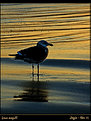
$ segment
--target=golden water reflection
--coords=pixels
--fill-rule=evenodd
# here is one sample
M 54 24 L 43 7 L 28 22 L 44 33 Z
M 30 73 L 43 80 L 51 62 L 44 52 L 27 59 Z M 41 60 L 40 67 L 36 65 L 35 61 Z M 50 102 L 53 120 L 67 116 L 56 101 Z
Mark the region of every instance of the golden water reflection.
M 53 4 L 55 3 L 48 4 L 50 3 L 42 4 L 25 4 L 27 3 L 21 4 L 12 4 L 14 3 L 8 4 L 9 3 L 5 4 L 1 4 L 1 20 L 2 18 L 1 25 L 1 48 L 2 48 L 1 52 L 1 56 L 4 57 L 10 57 L 7 55 L 11 53 L 16 53 L 20 50 L 29 47 L 36 45 L 37 42 L 43 39 L 54 44 L 54 46 L 49 48 L 50 52 L 48 56 L 48 58 L 55 59 L 69 58 L 76 59 L 74 58 L 81 59 L 88 59 L 89 61 L 90 55 L 90 5 L 88 2 L 87 4 L 81 3 L 77 4 L 77 3 L 63 3 Z

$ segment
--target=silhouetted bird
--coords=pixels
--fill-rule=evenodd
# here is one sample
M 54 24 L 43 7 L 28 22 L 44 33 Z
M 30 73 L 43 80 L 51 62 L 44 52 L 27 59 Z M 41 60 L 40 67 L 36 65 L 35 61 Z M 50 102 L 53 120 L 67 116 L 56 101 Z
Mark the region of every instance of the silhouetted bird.
M 36 46 L 27 48 L 19 51 L 18 50 L 17 54 L 10 54 L 10 56 L 15 56 L 15 60 L 16 59 L 24 60 L 25 62 L 32 63 L 32 73 L 34 77 L 34 64 L 37 64 L 37 69 L 38 67 L 37 73 L 38 79 L 39 77 L 39 63 L 43 62 L 46 58 L 48 54 L 48 48 L 47 47 L 48 45 L 53 46 L 53 44 L 51 44 L 44 40 L 42 40 L 38 42 Z

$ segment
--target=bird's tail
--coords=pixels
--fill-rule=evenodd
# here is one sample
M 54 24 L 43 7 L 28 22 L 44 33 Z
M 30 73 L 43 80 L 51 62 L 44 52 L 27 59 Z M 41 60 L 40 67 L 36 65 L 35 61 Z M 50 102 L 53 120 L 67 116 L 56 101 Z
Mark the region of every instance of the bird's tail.
M 18 54 L 9 54 L 9 56 L 16 56 Z
M 15 56 L 15 60 L 18 59 L 23 59 L 23 56 L 21 56 L 18 54 L 9 54 L 9 56 Z

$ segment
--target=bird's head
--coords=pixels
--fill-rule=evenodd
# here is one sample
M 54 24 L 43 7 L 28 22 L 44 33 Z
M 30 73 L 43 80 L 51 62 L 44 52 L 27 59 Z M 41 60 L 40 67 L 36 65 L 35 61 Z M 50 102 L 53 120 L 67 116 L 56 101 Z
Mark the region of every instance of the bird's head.
M 53 44 L 46 42 L 48 41 L 42 40 L 38 42 L 37 45 L 38 46 L 46 47 L 47 46 L 53 46 Z

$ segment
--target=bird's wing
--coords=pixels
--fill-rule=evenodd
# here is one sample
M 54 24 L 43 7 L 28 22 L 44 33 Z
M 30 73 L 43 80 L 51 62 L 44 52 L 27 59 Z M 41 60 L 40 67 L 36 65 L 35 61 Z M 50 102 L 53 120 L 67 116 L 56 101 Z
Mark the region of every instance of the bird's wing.
M 18 54 L 25 57 L 30 58 L 38 57 L 38 54 L 39 56 L 41 52 L 42 54 L 43 50 L 42 49 L 36 46 L 33 46 L 35 47 L 31 47 L 23 50 L 18 51 Z
M 37 46 L 33 46 L 35 47 L 31 47 L 23 50 L 18 51 L 18 54 L 24 57 L 25 58 L 29 58 L 33 60 L 39 61 L 40 60 L 44 60 L 46 58 L 47 54 L 46 52 L 45 54 L 45 49 L 42 48 Z

